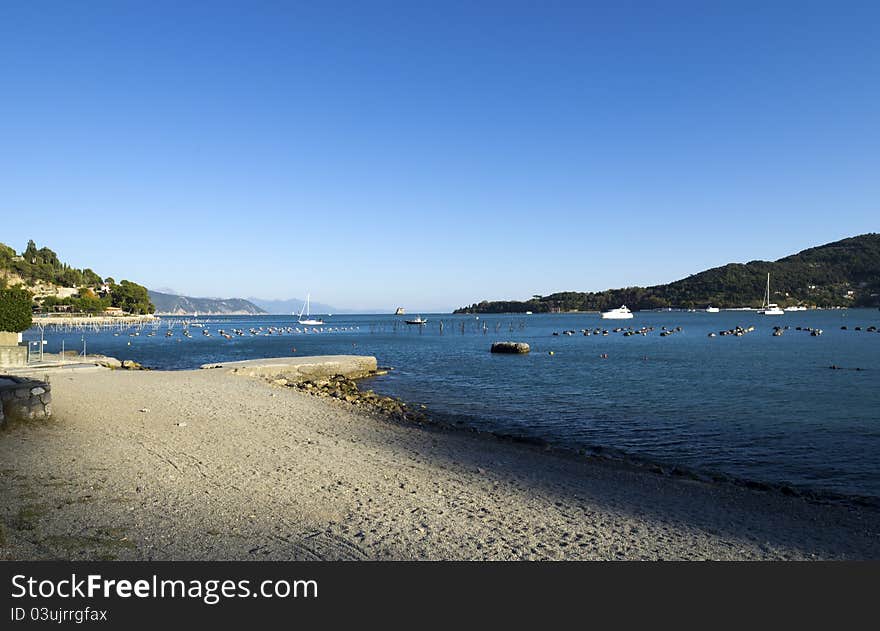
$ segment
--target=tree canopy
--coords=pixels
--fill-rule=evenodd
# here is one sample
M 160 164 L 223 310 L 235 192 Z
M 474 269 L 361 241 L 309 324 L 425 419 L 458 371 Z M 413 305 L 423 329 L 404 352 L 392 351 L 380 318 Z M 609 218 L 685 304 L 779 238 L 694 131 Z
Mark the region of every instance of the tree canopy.
M 0 289 L 0 331 L 19 333 L 30 328 L 32 321 L 32 295 L 20 287 Z

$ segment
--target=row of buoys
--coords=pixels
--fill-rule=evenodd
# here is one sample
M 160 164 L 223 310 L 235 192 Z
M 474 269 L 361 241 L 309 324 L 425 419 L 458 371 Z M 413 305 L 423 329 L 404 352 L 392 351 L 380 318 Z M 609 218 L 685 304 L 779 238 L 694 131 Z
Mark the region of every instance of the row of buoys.
M 639 329 L 633 329 L 631 327 L 623 332 L 623 336 L 626 337 L 637 335 L 647 336 L 648 333 L 653 331 L 655 327 L 643 327 Z
M 613 329 L 612 332 L 617 333 L 622 333 L 623 337 L 628 337 L 636 335 L 646 336 L 656 329 L 652 326 L 646 326 L 638 329 L 631 327 L 618 327 Z M 593 329 L 580 329 L 581 335 L 588 336 L 596 335 L 599 336 L 608 336 L 610 332 L 606 329 L 597 328 Z M 662 337 L 670 336 L 683 330 L 681 326 L 670 328 L 662 325 L 660 335 Z M 576 334 L 576 330 L 564 330 L 560 332 L 556 331 L 552 332 L 552 336 L 572 336 Z M 709 335 L 714 336 L 714 333 Z
M 664 326 L 665 327 L 661 327 L 661 331 L 660 336 L 663 337 L 669 336 L 682 331 L 682 327 L 678 326 L 672 329 L 668 329 Z
M 586 329 L 581 329 L 581 333 L 585 336 L 597 335 L 606 336 L 610 335 L 607 329 L 596 328 L 592 330 Z
M 754 326 L 750 326 L 745 328 L 738 326 L 736 328 L 720 331 L 719 331 L 718 335 L 723 336 L 734 336 L 741 337 L 748 333 L 754 332 L 755 328 Z M 707 337 L 716 337 L 716 333 L 709 333 Z

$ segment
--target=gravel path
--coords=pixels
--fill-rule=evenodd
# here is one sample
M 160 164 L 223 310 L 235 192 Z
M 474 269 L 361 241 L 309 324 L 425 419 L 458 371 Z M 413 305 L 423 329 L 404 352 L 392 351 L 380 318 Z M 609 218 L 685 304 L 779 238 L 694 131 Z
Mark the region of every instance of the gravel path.
M 107 371 L 52 374 L 54 420 L 46 424 L 20 425 L 0 431 L 0 559 L 130 559 L 153 560 L 214 559 L 799 559 L 880 558 L 880 514 L 876 509 L 814 504 L 779 494 L 666 477 L 605 462 L 582 460 L 467 433 L 397 424 L 370 416 L 341 401 L 316 398 L 292 389 L 215 371 Z

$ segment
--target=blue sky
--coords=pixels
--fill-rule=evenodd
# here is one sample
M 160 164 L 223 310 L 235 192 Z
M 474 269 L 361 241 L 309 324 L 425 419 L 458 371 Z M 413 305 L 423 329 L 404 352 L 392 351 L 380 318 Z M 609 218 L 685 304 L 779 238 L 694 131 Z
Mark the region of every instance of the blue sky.
M 880 181 L 880 4 L 833 2 L 367 2 L 106 2 L 3 2 L 0 9 L 0 240 L 20 250 L 31 237 L 75 265 L 192 295 L 285 298 L 305 295 L 340 308 L 447 310 L 473 301 L 666 282 L 724 262 L 777 258 L 810 246 L 878 229 Z

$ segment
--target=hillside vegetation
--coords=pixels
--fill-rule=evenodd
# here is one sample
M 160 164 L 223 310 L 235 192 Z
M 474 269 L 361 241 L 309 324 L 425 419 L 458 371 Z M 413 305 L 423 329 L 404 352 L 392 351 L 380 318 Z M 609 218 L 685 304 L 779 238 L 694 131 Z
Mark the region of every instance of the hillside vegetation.
M 771 274 L 771 300 L 783 306 L 803 305 L 817 307 L 854 306 L 879 306 L 880 300 L 880 234 L 870 233 L 815 247 L 775 261 L 752 261 L 744 264 L 734 263 L 710 269 L 671 283 L 647 287 L 632 287 L 595 292 L 562 292 L 521 301 L 485 301 L 459 309 L 454 313 L 479 313 L 577 311 L 603 310 L 624 304 L 633 309 L 678 308 L 704 308 L 709 305 L 725 308 L 760 307 L 765 290 L 767 274 Z
M 51 311 L 63 308 L 78 312 L 99 313 L 110 307 L 117 307 L 128 313 L 135 314 L 153 313 L 155 309 L 149 298 L 146 287 L 125 279 L 118 283 L 111 277 L 103 278 L 89 268 L 81 269 L 75 268 L 61 261 L 56 253 L 47 247 L 38 248 L 32 239 L 20 255 L 10 246 L 0 243 L 0 286 L 19 286 L 33 294 L 34 308 L 41 311 Z

